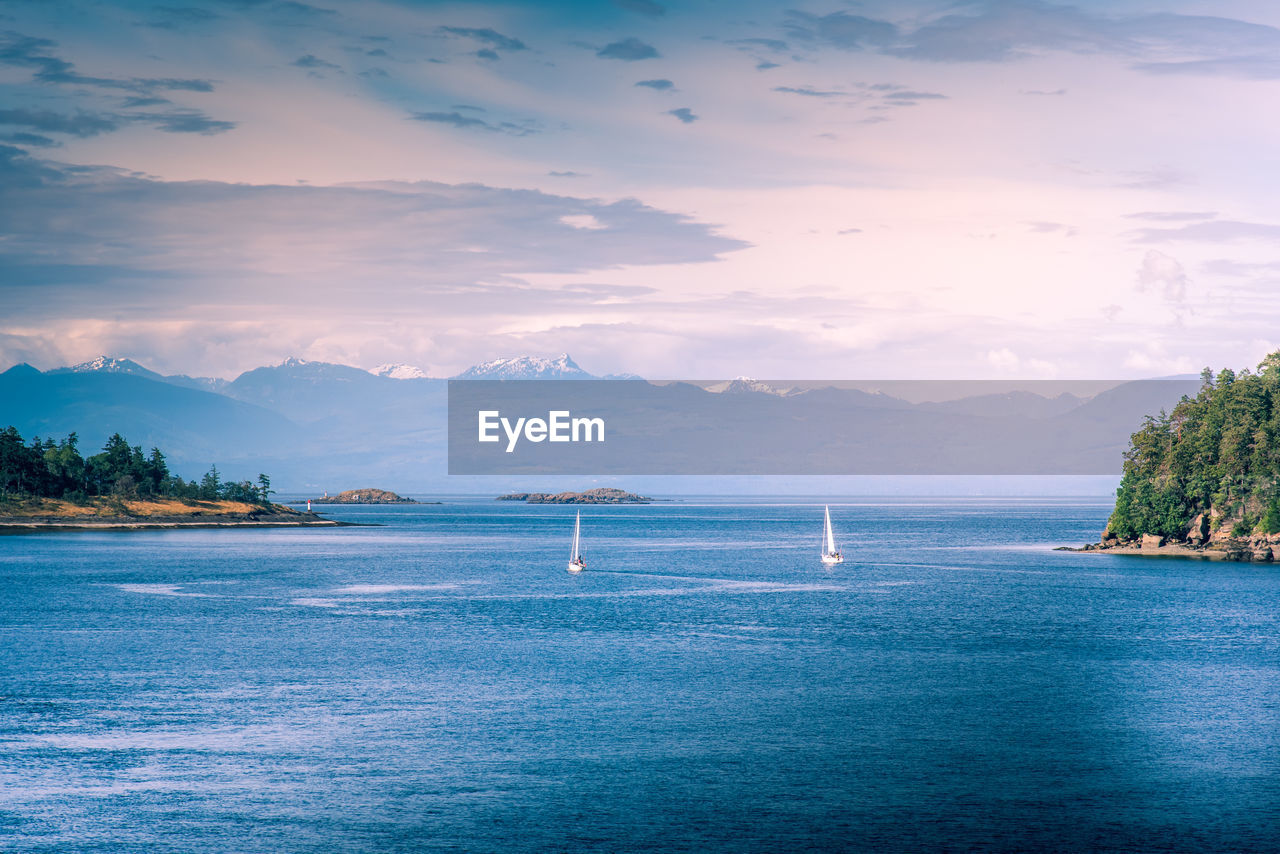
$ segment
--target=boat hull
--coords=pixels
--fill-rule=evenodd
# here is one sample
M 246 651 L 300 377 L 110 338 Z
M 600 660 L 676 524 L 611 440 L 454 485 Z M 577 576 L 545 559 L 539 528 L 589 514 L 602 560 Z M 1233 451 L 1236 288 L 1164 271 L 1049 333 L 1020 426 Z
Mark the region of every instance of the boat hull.
M 831 555 L 825 554 L 821 556 L 821 562 L 825 565 L 834 565 L 843 563 L 843 557 L 838 555 Z
M 567 571 L 574 574 L 579 573 L 585 568 L 585 564 L 570 562 L 567 567 Z

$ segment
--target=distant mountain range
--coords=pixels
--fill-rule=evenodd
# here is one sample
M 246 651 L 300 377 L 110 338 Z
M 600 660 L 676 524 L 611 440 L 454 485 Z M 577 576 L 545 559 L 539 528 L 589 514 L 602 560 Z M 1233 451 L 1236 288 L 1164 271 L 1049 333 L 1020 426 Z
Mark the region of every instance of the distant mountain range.
M 459 481 L 447 478 L 447 381 L 408 365 L 383 365 L 373 371 L 337 364 L 297 359 L 248 371 L 233 379 L 159 374 L 129 359 L 105 357 L 43 372 L 22 364 L 0 373 L 0 427 L 12 424 L 25 436 L 60 437 L 77 431 L 84 451 L 98 449 L 114 431 L 145 447 L 158 446 L 170 455 L 173 470 L 188 477 L 200 474 L 215 462 L 226 477 L 241 479 L 266 471 L 280 490 L 303 491 L 375 486 L 405 493 L 458 489 Z M 1183 393 L 1195 394 L 1196 382 L 1129 383 L 1095 395 L 1037 394 L 1020 390 L 915 404 L 892 394 L 863 389 L 769 384 L 741 378 L 708 387 L 680 384 L 658 396 L 667 405 L 706 407 L 718 399 L 731 406 L 735 418 L 790 425 L 812 423 L 815 431 L 826 417 L 864 425 L 858 447 L 874 447 L 881 430 L 885 442 L 901 447 L 914 436 L 923 448 L 942 435 L 958 435 L 997 454 L 1010 437 L 1034 432 L 1042 441 L 1060 442 L 1094 458 L 1114 459 L 1118 474 L 1123 448 L 1146 414 L 1171 407 Z M 640 379 L 632 375 L 592 376 L 566 354 L 557 358 L 519 357 L 481 363 L 457 375 L 459 379 L 555 380 Z M 732 434 L 713 439 L 733 446 Z M 669 409 L 668 418 L 679 419 L 680 409 Z
M 446 378 L 432 378 L 412 365 L 383 365 L 371 372 L 345 365 L 291 358 L 279 364 L 250 370 L 233 379 L 160 374 L 130 359 L 104 356 L 83 363 L 42 372 L 23 364 L 0 373 L 0 427 L 12 424 L 25 436 L 59 437 L 77 431 L 84 451 L 98 449 L 113 432 L 120 432 L 135 444 L 160 447 L 169 455 L 174 470 L 185 476 L 199 475 L 215 462 L 224 474 L 237 479 L 268 471 L 279 489 L 337 489 L 355 485 L 390 485 L 402 490 L 440 489 L 445 477 Z M 491 361 L 464 371 L 460 376 L 489 379 L 595 379 L 566 354 L 554 359 L 525 356 Z
M 554 358 L 523 356 L 493 360 L 473 366 L 451 378 L 460 379 L 528 380 L 537 379 L 588 379 L 639 378 L 630 374 L 611 374 L 597 377 L 585 371 L 566 353 Z M 234 381 L 209 377 L 192 377 L 185 375 L 162 375 L 126 358 L 100 356 L 94 359 L 72 366 L 55 368 L 45 372 L 51 374 L 78 373 L 103 373 L 132 375 L 182 386 L 214 391 L 220 391 Z M 415 379 L 431 379 L 430 375 L 417 366 L 399 363 L 387 363 L 366 372 L 375 376 L 398 380 Z M 296 369 L 309 365 L 355 369 L 323 362 L 313 362 L 298 358 L 288 358 L 275 368 Z

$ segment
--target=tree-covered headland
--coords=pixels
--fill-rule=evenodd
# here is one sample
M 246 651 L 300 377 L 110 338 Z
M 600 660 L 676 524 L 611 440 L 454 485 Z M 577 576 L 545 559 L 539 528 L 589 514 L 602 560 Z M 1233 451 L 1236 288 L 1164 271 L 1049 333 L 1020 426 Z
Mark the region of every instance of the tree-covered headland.
M 1125 541 L 1147 534 L 1196 541 L 1218 534 L 1243 537 L 1280 532 L 1280 351 L 1265 358 L 1254 371 L 1220 371 L 1216 376 L 1207 368 L 1201 373 L 1201 388 L 1195 398 L 1185 397 L 1169 412 L 1149 417 L 1133 436 L 1125 458 L 1115 509 L 1108 523 L 1108 532 Z
M 215 465 L 198 480 L 186 480 L 171 473 L 164 454 L 156 447 L 145 454 L 140 446 L 132 446 L 118 432 L 109 438 L 101 452 L 85 458 L 80 452 L 76 432 L 61 440 L 34 438 L 27 444 L 15 427 L 0 429 L 0 500 L 24 497 L 48 498 L 82 502 L 97 496 L 112 496 L 124 499 L 160 497 L 205 501 L 224 500 L 268 505 L 271 491 L 269 476 L 260 473 L 257 484 L 249 481 L 223 482 Z

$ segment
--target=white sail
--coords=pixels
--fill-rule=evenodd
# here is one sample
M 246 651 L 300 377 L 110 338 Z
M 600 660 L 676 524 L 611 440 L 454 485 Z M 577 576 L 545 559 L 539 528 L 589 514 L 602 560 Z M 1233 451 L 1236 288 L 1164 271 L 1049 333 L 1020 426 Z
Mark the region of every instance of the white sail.
M 575 524 L 571 547 L 571 554 L 567 566 L 567 570 L 571 573 L 576 573 L 581 572 L 585 565 L 580 553 L 580 510 L 575 516 Z
M 824 506 L 824 532 L 821 559 L 824 564 L 835 564 L 843 562 L 843 557 L 838 551 L 835 543 L 829 510 L 829 506 Z

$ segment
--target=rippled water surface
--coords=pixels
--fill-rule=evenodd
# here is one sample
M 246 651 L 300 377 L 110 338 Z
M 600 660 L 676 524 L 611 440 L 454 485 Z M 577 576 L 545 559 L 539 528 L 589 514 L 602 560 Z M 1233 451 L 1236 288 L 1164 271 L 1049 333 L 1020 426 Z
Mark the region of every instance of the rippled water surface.
M 1096 538 L 1110 507 L 1087 501 L 837 502 L 831 513 L 849 561 L 831 569 L 818 564 L 821 505 L 694 501 L 583 509 L 587 573 L 565 573 L 573 509 L 465 500 L 438 506 L 336 509 L 332 515 L 382 527 L 0 536 L 0 851 L 445 851 L 1280 850 L 1280 568 L 1054 552 L 1050 546 Z

